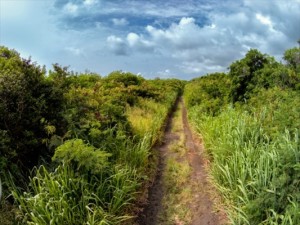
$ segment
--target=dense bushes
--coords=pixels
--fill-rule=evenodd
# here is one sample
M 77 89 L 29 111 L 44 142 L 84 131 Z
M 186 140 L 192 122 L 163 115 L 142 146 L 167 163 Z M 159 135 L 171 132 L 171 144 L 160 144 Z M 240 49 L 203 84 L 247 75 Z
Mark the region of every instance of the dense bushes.
M 168 113 L 182 89 L 183 83 L 178 80 L 146 80 L 140 76 L 120 71 L 116 71 L 103 78 L 94 73 L 78 74 L 68 71 L 68 68 L 53 64 L 53 70 L 46 75 L 46 70 L 28 60 L 22 59 L 16 51 L 1 47 L 0 52 L 0 151 L 0 176 L 4 184 L 4 198 L 10 193 L 8 182 L 13 186 L 13 195 L 16 206 L 15 210 L 17 222 L 27 224 L 117 224 L 131 218 L 129 207 L 137 197 L 137 192 L 142 183 L 146 181 L 148 172 L 150 149 L 153 144 L 159 140 L 164 123 Z M 141 128 L 140 123 L 145 121 L 145 126 Z M 33 172 L 29 172 L 34 167 Z
M 62 93 L 55 90 L 54 85 L 45 78 L 45 70 L 29 60 L 21 59 L 17 52 L 9 50 L 1 46 L 0 51 L 0 123 L 0 148 L 1 152 L 0 161 L 0 166 L 1 176 L 6 171 L 11 171 L 16 175 L 22 173 L 20 172 L 37 164 L 40 155 L 46 156 L 48 154 L 46 146 L 43 144 L 43 140 L 48 138 L 49 129 L 53 126 L 57 126 L 62 121 Z
M 210 85 L 215 75 L 209 75 L 205 78 L 197 79 L 185 86 L 185 97 L 189 110 L 189 115 L 198 131 L 203 137 L 205 146 L 212 160 L 212 172 L 213 178 L 222 194 L 228 208 L 229 217 L 233 224 L 300 224 L 299 204 L 300 198 L 299 167 L 300 163 L 299 158 L 300 153 L 299 132 L 300 120 L 299 109 L 300 95 L 299 90 L 300 76 L 298 65 L 299 47 L 286 51 L 284 59 L 288 61 L 286 65 L 277 62 L 271 57 L 262 54 L 256 50 L 250 50 L 243 59 L 235 62 L 230 66 L 230 70 L 227 76 L 228 82 L 220 82 L 216 87 L 221 90 L 218 96 L 200 94 L 195 97 L 189 93 L 201 93 L 206 91 L 205 87 Z M 210 108 L 212 103 L 221 99 L 229 99 L 216 107 L 214 111 L 219 113 L 211 113 Z M 209 103 L 206 99 L 212 99 Z

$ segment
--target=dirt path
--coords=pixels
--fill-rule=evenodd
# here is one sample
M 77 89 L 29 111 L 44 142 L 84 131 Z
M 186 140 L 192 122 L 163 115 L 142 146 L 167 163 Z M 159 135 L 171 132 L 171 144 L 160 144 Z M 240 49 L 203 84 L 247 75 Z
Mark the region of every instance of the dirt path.
M 207 173 L 205 169 L 205 159 L 203 155 L 203 148 L 199 140 L 193 136 L 188 123 L 187 116 L 187 112 L 182 100 L 180 99 L 175 112 L 171 115 L 166 128 L 163 144 L 156 149 L 160 152 L 158 169 L 154 184 L 149 191 L 148 204 L 137 220 L 138 225 L 218 225 L 225 224 L 225 216 L 214 209 L 213 202 L 210 196 L 213 189 L 207 179 Z

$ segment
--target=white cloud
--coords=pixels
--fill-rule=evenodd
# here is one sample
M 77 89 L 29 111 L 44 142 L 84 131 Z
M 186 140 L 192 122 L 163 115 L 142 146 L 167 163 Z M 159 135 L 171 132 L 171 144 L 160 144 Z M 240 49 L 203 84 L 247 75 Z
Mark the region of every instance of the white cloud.
M 129 33 L 127 36 L 127 42 L 129 46 L 130 47 L 134 50 L 136 50 L 146 52 L 152 52 L 154 47 L 154 43 L 151 41 L 147 40 L 142 36 L 137 35 L 139 34 L 133 33 Z
M 184 17 L 180 20 L 179 25 L 180 26 L 184 26 L 190 24 L 194 24 L 195 23 L 195 19 L 190 17 L 186 18 L 188 17 Z
M 174 23 L 167 29 L 161 29 L 155 28 L 151 26 L 147 26 L 146 29 L 152 39 L 159 43 L 162 47 L 166 47 L 175 48 L 175 50 L 186 49 L 193 49 L 199 46 L 202 42 L 201 38 L 202 36 L 201 29 L 195 22 L 195 18 L 189 18 L 183 17 L 178 24 Z
M 204 60 L 203 62 L 193 61 L 187 61 L 182 63 L 179 67 L 184 73 L 191 74 L 195 74 L 204 75 L 203 72 L 206 71 L 205 73 L 224 72 L 225 72 L 224 67 L 219 65 L 212 65 L 211 66 L 212 62 L 208 60 Z
M 133 47 L 134 46 L 138 43 L 140 38 L 139 35 L 138 35 L 135 33 L 129 33 L 127 36 L 127 40 L 129 44 L 129 46 Z
M 96 4 L 97 3 L 99 2 L 96 0 L 84 0 L 83 4 L 87 6 L 91 6 Z
M 125 26 L 129 24 L 129 22 L 124 18 L 119 19 L 117 18 L 113 18 L 112 21 L 115 26 Z
M 225 28 L 216 29 L 220 25 L 214 25 L 214 30 L 210 25 L 202 27 L 196 24 L 195 18 L 182 18 L 178 24 L 172 24 L 169 28 L 165 29 L 158 29 L 151 26 L 147 26 L 146 29 L 149 35 L 151 41 L 155 42 L 155 45 L 164 50 L 165 53 L 171 55 L 175 58 L 185 61 L 202 61 L 206 58 L 210 58 L 221 59 L 215 62 L 223 65 L 226 52 L 233 52 L 229 49 L 234 48 L 239 51 L 237 41 L 231 40 L 236 38 Z
M 69 2 L 63 7 L 65 8 L 63 8 L 66 13 L 72 15 L 77 15 L 78 11 L 78 7 L 79 8 L 76 4 L 71 3 L 73 2 Z
M 209 26 L 211 29 L 215 29 L 216 28 L 216 24 L 212 24 Z
M 242 57 L 251 48 L 258 48 L 261 52 L 274 55 L 280 60 L 284 51 L 297 45 L 296 41 L 300 38 L 300 7 L 299 0 L 276 1 L 258 0 L 244 0 L 238 1 L 232 0 L 220 1 L 216 0 L 158 1 L 138 1 L 134 0 L 116 1 L 84 0 L 23 1 L 0 1 L 1 43 L 15 49 L 23 54 L 24 52 L 43 63 L 50 65 L 54 62 L 77 67 L 83 70 L 87 68 L 103 74 L 117 69 L 140 72 L 145 76 L 149 75 L 168 74 L 191 77 L 217 71 L 225 71 L 231 62 Z M 116 57 L 116 55 L 126 55 L 131 57 Z
M 113 35 L 112 35 L 108 37 L 107 40 L 109 44 L 120 44 L 125 42 L 120 38 Z
M 127 46 L 123 39 L 115 36 L 114 35 L 110 35 L 112 36 L 107 37 L 107 42 L 109 47 L 113 52 L 114 54 L 119 55 L 127 55 Z
M 261 51 L 266 52 L 271 47 L 269 43 L 282 43 L 286 40 L 282 32 L 273 29 L 273 23 L 270 17 L 251 11 L 247 11 L 241 12 L 237 12 L 229 14 L 214 14 L 210 16 L 211 22 L 209 25 L 201 26 L 196 23 L 196 19 L 191 17 L 182 17 L 178 23 L 172 23 L 168 28 L 159 28 L 149 25 L 145 27 L 146 35 L 141 33 L 128 33 L 126 39 L 126 45 L 131 52 L 146 50 L 146 47 L 153 52 L 162 54 L 166 57 L 172 57 L 180 62 L 178 68 L 185 73 L 189 74 L 213 72 L 216 71 L 226 71 L 231 62 L 241 57 L 251 48 L 262 48 Z M 251 16 L 256 18 L 256 21 L 251 20 Z M 267 30 L 265 26 L 270 27 Z
M 272 23 L 270 19 L 270 17 L 264 16 L 262 14 L 258 13 L 256 13 L 256 16 L 255 14 L 257 20 L 258 20 L 263 24 L 269 26 L 270 28 L 272 27 Z

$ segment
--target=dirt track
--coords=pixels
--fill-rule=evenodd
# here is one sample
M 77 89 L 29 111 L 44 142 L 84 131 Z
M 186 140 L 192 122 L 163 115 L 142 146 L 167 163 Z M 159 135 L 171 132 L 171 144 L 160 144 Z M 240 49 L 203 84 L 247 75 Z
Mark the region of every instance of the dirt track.
M 177 111 L 180 115 L 180 121 L 177 117 L 178 129 L 172 129 L 176 119 L 173 112 L 170 116 L 166 129 L 162 145 L 157 148 L 160 154 L 157 173 L 154 184 L 149 190 L 148 203 L 146 207 L 139 217 L 137 221 L 139 225 L 161 225 L 168 224 L 181 225 L 185 224 L 192 225 L 216 225 L 225 224 L 226 218 L 221 212 L 215 212 L 213 202 L 211 198 L 213 189 L 211 185 L 207 180 L 207 174 L 204 154 L 202 154 L 204 150 L 202 145 L 198 138 L 194 137 L 189 126 L 187 116 L 187 112 L 182 100 L 180 99 L 176 108 Z M 184 137 L 184 142 L 185 154 L 179 159 L 177 159 L 178 163 L 185 161 L 188 162 L 188 166 L 190 167 L 189 181 L 185 184 L 191 191 L 187 202 L 182 203 L 190 212 L 191 218 L 189 223 L 181 222 L 185 220 L 175 219 L 171 221 L 163 222 L 162 216 L 167 207 L 163 203 L 163 197 L 167 194 L 164 182 L 164 178 L 166 171 L 166 163 L 169 158 L 172 157 L 171 145 L 179 143 L 182 136 Z

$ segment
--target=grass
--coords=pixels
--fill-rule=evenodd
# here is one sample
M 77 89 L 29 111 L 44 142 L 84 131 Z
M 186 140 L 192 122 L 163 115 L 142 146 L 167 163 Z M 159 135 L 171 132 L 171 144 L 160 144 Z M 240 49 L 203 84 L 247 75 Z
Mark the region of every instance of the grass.
M 178 162 L 178 160 L 173 156 L 167 160 L 166 165 L 166 169 L 164 175 L 164 182 L 165 194 L 162 202 L 164 210 L 159 216 L 159 220 L 160 224 L 164 225 L 179 224 L 190 224 L 192 217 L 191 213 L 188 206 L 191 201 L 192 192 L 191 187 L 187 185 L 189 178 L 191 170 L 187 160 Z
M 128 119 L 130 122 L 132 126 L 134 133 L 135 134 L 141 137 L 142 137 L 146 134 L 150 133 L 154 135 L 156 133 L 160 130 L 162 124 L 168 112 L 168 108 L 165 104 L 159 103 L 149 99 L 140 99 L 138 105 L 133 107 L 128 107 L 127 109 L 127 113 Z
M 104 174 L 89 176 L 82 174 L 78 174 L 68 165 L 64 164 L 57 167 L 55 171 L 49 172 L 43 165 L 36 170 L 36 175 L 30 181 L 30 192 L 19 193 L 15 190 L 13 193 L 14 198 L 18 201 L 19 205 L 18 217 L 20 218 L 19 222 L 21 223 L 45 225 L 52 224 L 66 224 L 80 224 L 84 223 L 89 224 L 120 224 L 122 221 L 130 219 L 130 215 L 123 215 L 122 213 L 127 206 L 135 197 L 135 192 L 139 186 L 136 172 L 128 168 L 118 166 L 114 167 L 111 175 Z
M 297 202 L 299 200 L 297 188 L 299 188 L 298 175 L 294 168 L 299 165 L 299 140 L 298 135 L 292 137 L 288 132 L 277 138 L 271 141 L 265 133 L 260 121 L 260 117 L 254 117 L 247 113 L 231 109 L 226 110 L 217 117 L 201 116 L 197 113 L 197 107 L 190 111 L 190 115 L 196 127 L 203 137 L 206 149 L 208 150 L 213 160 L 212 165 L 212 175 L 227 204 L 228 211 L 232 224 L 270 224 L 274 225 L 281 224 L 296 224 L 300 221 L 299 206 Z

